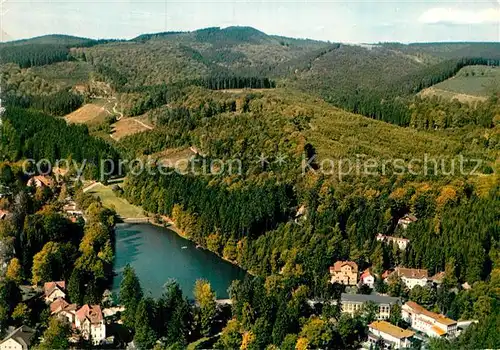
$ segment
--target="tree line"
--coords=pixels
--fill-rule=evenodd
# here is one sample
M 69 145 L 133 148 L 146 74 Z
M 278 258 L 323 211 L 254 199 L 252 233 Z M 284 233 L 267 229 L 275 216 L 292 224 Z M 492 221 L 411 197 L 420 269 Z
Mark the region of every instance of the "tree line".
M 8 88 L 4 96 L 4 100 L 7 106 L 11 106 L 23 108 L 30 108 L 42 111 L 53 116 L 64 116 L 74 111 L 82 106 L 84 99 L 81 95 L 66 90 L 62 90 L 48 95 L 19 95 Z
M 410 126 L 420 129 L 437 129 L 456 128 L 463 127 L 467 125 L 477 125 L 486 128 L 491 128 L 500 122 L 497 116 L 500 112 L 499 101 L 499 96 L 492 96 L 486 102 L 467 103 L 461 102 L 455 99 L 451 101 L 437 96 L 429 98 L 422 98 L 416 97 L 410 106 L 411 115 Z
M 272 80 L 266 77 L 255 77 L 233 76 L 212 76 L 195 81 L 195 84 L 202 86 L 208 89 L 214 90 L 237 89 L 243 89 L 247 88 L 254 89 L 268 89 L 276 87 L 276 83 Z
M 70 54 L 69 50 L 65 45 L 53 44 L 38 44 L 12 45 L 4 45 L 1 47 L 2 53 L 0 61 L 2 63 L 16 63 L 22 68 L 27 68 L 35 66 L 40 66 L 52 64 L 58 62 L 65 61 L 70 59 Z

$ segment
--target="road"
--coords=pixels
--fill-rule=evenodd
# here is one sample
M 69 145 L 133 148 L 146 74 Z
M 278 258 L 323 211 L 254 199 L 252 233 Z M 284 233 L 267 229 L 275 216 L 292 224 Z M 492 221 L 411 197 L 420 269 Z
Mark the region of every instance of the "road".
M 150 130 L 154 130 L 152 129 L 154 128 L 146 124 L 141 121 L 134 118 L 133 119 L 134 121 L 138 123 L 142 126 Z
M 83 189 L 83 191 L 84 193 L 89 191 L 95 187 L 96 186 L 100 184 L 99 182 L 95 182 L 93 183 L 87 187 Z
M 119 114 L 119 118 L 118 116 L 117 120 L 121 120 L 123 118 L 124 114 L 116 109 L 116 108 L 118 104 L 116 101 L 115 104 L 113 107 L 113 111 L 115 114 Z

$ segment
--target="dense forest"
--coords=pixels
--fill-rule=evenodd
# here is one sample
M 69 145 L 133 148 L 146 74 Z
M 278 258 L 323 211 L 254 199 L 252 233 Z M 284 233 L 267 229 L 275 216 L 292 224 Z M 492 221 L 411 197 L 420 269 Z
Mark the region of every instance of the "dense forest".
M 8 106 L 24 108 L 30 108 L 42 111 L 53 116 L 63 116 L 72 112 L 80 107 L 84 103 L 84 98 L 80 95 L 67 91 L 62 90 L 49 95 L 40 96 L 40 95 L 33 96 L 25 95 L 20 96 L 13 93 L 13 90 L 8 89 L 4 96 Z
M 2 118 L 0 141 L 0 147 L 3 160 L 17 161 L 23 159 L 33 159 L 38 162 L 43 159 L 53 162 L 62 159 L 70 159 L 85 166 L 85 175 L 94 178 L 98 178 L 101 170 L 108 171 L 109 163 L 105 169 L 101 169 L 101 161 L 108 159 L 117 161 L 118 153 L 109 145 L 105 142 L 89 135 L 87 125 L 69 125 L 63 120 L 41 113 L 13 107 L 9 107 Z
M 0 64 L 7 63 L 16 63 L 22 68 L 27 68 L 35 66 L 42 66 L 73 59 L 70 53 L 70 48 L 75 47 L 90 47 L 101 44 L 107 43 L 114 40 L 96 40 L 60 35 L 49 36 L 36 38 L 29 40 L 22 40 L 0 44 L 0 49 L 2 53 L 0 57 Z
M 253 89 L 267 89 L 276 87 L 276 83 L 272 81 L 267 78 L 251 77 L 240 77 L 235 76 L 231 77 L 211 77 L 200 81 L 199 84 L 204 87 L 210 89 L 214 90 L 235 89 L 242 89 L 246 88 Z
M 1 63 L 17 63 L 22 68 L 28 68 L 34 66 L 40 66 L 68 60 L 69 56 L 69 49 L 64 46 L 56 45 L 42 44 L 38 45 L 8 46 L 2 48 Z
M 500 122 L 499 116 L 500 114 L 500 105 L 498 96 L 493 96 L 485 102 L 467 103 L 456 100 L 450 101 L 435 96 L 431 98 L 416 98 L 410 106 L 411 117 L 410 126 L 421 129 L 434 129 L 459 128 L 468 125 L 476 125 L 487 128 L 491 128 Z

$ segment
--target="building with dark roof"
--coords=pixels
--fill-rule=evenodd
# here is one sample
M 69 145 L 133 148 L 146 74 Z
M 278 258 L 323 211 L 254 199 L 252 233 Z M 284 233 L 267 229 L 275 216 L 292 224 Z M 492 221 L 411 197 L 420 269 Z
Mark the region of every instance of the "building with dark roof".
M 0 350 L 26 350 L 30 348 L 35 332 L 34 330 L 26 326 L 21 326 L 12 332 L 5 338 L 0 342 Z
M 359 294 L 354 294 L 342 293 L 341 298 L 342 312 L 347 314 L 353 315 L 358 312 L 362 312 L 363 308 L 365 304 L 370 302 L 376 304 L 379 308 L 377 316 L 377 319 L 381 320 L 388 319 L 391 311 L 391 307 L 396 304 L 401 304 L 400 298 L 379 295 L 373 294 L 369 295 Z

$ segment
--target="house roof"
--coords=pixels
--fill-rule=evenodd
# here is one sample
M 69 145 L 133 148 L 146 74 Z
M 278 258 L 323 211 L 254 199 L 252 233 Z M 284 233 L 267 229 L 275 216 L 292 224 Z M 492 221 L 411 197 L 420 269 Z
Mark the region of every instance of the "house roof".
M 424 315 L 435 320 L 437 322 L 448 326 L 451 325 L 456 324 L 457 322 L 441 314 L 439 314 L 432 312 L 428 310 L 416 303 L 412 301 L 408 301 L 405 305 L 411 308 L 415 313 Z
M 364 270 L 360 277 L 360 279 L 363 279 L 374 275 L 370 272 L 370 268 L 366 268 L 368 269 Z
M 44 289 L 45 295 L 46 297 L 50 296 L 53 292 L 54 290 L 59 289 L 63 291 L 66 289 L 66 285 L 65 281 L 57 281 L 53 282 L 46 282 L 44 285 Z
M 35 185 L 35 181 L 39 181 L 42 185 L 49 187 L 50 187 L 53 185 L 53 181 L 50 177 L 46 176 L 38 175 L 40 176 L 35 176 L 31 178 L 28 182 L 28 186 L 33 186 L 34 183 Z
M 331 266 L 330 268 L 331 272 L 332 270 L 336 272 L 341 271 L 341 268 L 346 265 L 350 266 L 356 273 L 358 271 L 358 267 L 356 263 L 351 261 L 338 261 L 334 263 L 333 270 Z
M 401 237 L 390 236 L 381 234 L 379 233 L 376 237 L 377 240 L 382 241 L 386 240 L 390 241 L 394 241 L 409 242 L 409 239 Z
M 39 296 L 43 293 L 42 289 L 36 286 L 26 285 L 20 285 L 19 288 L 21 292 L 23 302 L 27 301 Z
M 54 313 L 63 309 L 70 303 L 66 302 L 63 298 L 59 298 L 50 304 L 50 309 L 51 313 Z
M 22 345 L 23 349 L 27 349 L 29 348 L 31 344 L 31 340 L 35 332 L 34 330 L 24 325 L 16 329 L 0 342 L 0 344 L 1 344 L 10 339 L 14 340 L 18 343 Z
M 387 270 L 383 272 L 381 276 L 383 278 L 381 279 L 385 279 L 394 271 L 389 270 Z
M 50 307 L 51 313 L 58 313 L 62 311 L 76 311 L 78 305 L 74 304 L 70 304 L 65 300 L 63 298 L 59 298 L 49 305 L 51 306 Z
M 424 269 L 417 269 L 407 268 L 397 267 L 394 272 L 399 276 L 401 276 L 410 279 L 420 279 L 427 278 L 428 276 L 428 270 Z
M 432 326 L 431 328 L 433 332 L 435 332 L 437 335 L 442 336 L 446 334 L 446 332 L 440 328 L 436 326 Z
M 368 326 L 372 329 L 375 329 L 379 331 L 390 335 L 396 338 L 400 339 L 412 337 L 415 333 L 415 332 L 408 330 L 403 329 L 399 327 L 395 326 L 388 322 L 384 321 L 375 321 Z
M 355 294 L 341 293 L 341 302 L 354 302 L 363 303 L 371 301 L 377 304 L 395 304 L 400 302 L 400 298 L 394 297 L 385 296 L 374 294 L 367 295 L 361 294 Z
M 99 305 L 87 305 L 89 304 L 85 305 L 77 311 L 76 310 L 76 315 L 77 319 L 81 322 L 87 319 L 89 320 L 91 324 L 93 324 L 100 323 L 103 319 L 103 315 L 101 309 Z
M 418 220 L 416 216 L 412 214 L 407 214 L 403 216 L 404 217 L 399 220 L 401 220 L 413 222 L 416 222 Z
M 434 276 L 433 275 L 430 279 L 435 282 L 440 283 L 442 282 L 445 276 L 445 272 L 440 272 L 436 273 Z

